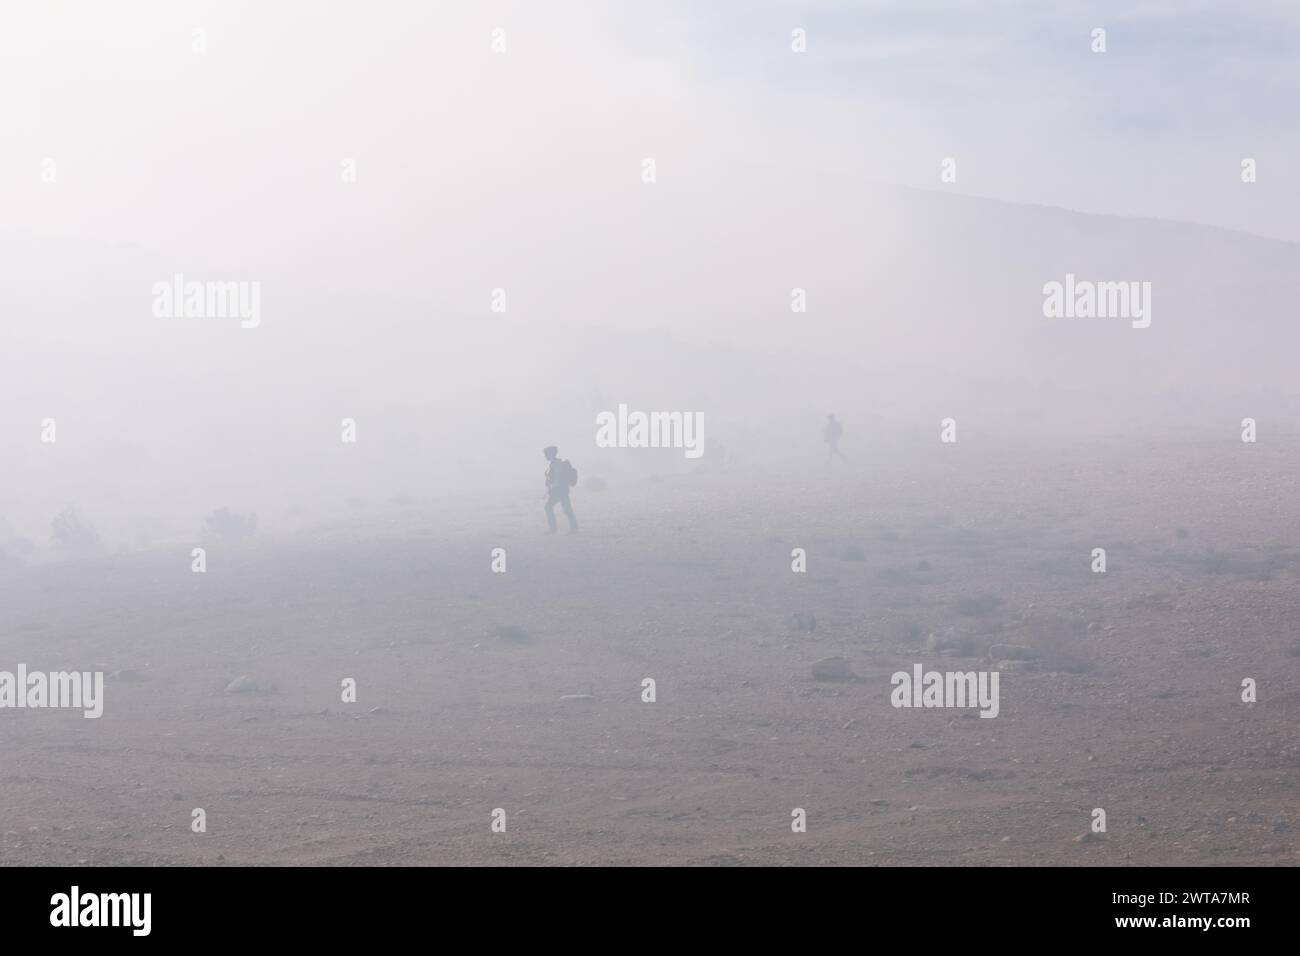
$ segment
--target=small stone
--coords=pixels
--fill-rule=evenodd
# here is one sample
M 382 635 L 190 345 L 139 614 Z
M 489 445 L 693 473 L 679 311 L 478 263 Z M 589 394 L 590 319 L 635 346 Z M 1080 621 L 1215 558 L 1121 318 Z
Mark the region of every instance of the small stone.
M 530 635 L 521 627 L 515 625 L 497 626 L 496 635 L 500 638 L 518 644 L 526 644 L 531 642 Z
M 228 683 L 225 688 L 225 693 L 239 693 L 252 692 L 257 690 L 258 686 L 256 682 L 246 675 L 241 675 Z
M 859 676 L 853 672 L 847 659 L 837 656 L 820 659 L 812 664 L 812 676 L 819 681 L 847 681 L 860 680 Z
M 999 660 L 995 665 L 996 671 L 1017 672 L 1024 672 L 1034 670 L 1033 662 L 1024 660 L 1008 660 Z
M 996 644 L 989 647 L 988 656 L 990 660 L 1003 660 L 1026 661 L 1035 660 L 1038 655 L 1032 648 L 1023 645 L 1001 644 Z

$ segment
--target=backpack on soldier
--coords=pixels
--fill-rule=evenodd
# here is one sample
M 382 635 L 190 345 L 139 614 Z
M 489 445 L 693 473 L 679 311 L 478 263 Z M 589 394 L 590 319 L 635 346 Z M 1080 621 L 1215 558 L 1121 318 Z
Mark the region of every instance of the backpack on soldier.
M 563 471 L 560 476 L 563 483 L 567 484 L 568 487 L 575 487 L 578 482 L 578 474 L 576 469 L 569 460 L 561 460 Z

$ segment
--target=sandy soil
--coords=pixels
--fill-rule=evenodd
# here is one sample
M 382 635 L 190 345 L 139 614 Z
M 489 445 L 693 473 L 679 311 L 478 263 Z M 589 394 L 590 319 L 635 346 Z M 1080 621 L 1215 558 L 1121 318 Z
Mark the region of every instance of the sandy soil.
M 210 548 L 206 575 L 191 574 L 189 548 L 0 570 L 0 668 L 111 670 L 101 720 L 61 711 L 0 710 L 0 864 L 821 864 L 1296 865 L 1300 806 L 1300 446 L 1222 444 L 977 452 L 970 443 L 918 453 L 906 468 L 873 462 L 833 476 L 693 475 L 573 496 L 585 533 L 544 537 L 540 494 L 457 516 L 427 502 L 297 534 L 267 533 L 245 547 Z M 1030 669 L 1002 672 L 998 718 L 953 709 L 903 710 L 889 706 L 890 674 L 918 662 L 939 669 L 988 669 L 987 647 L 1000 642 L 1031 646 L 1039 657 Z M 861 681 L 814 681 L 812 661 L 843 655 Z M 1082 841 L 1095 806 L 1107 811 L 1106 835 Z M 791 573 L 791 548 L 807 548 L 808 573 Z M 490 573 L 493 547 L 507 549 L 507 574 Z M 1090 572 L 1092 548 L 1107 548 L 1107 573 Z M 357 680 L 359 702 L 340 702 L 340 681 Z M 1244 677 L 1258 681 L 1258 703 L 1239 700 Z M 192 808 L 206 810 L 208 832 L 190 832 Z M 794 807 L 807 810 L 807 833 L 790 831 Z M 224 691 L 241 674 L 260 685 L 252 692 Z M 657 702 L 640 701 L 644 677 L 656 680 Z M 507 811 L 505 834 L 489 829 L 496 807 Z M 815 614 L 815 632 L 792 622 Z

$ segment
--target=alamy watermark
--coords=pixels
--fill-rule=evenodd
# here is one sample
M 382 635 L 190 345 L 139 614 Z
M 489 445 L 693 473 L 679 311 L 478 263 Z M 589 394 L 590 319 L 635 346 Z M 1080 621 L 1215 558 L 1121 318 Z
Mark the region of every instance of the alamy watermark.
M 50 924 L 54 927 L 130 927 L 134 936 L 141 937 L 151 935 L 151 893 L 82 893 L 78 885 L 73 885 L 68 893 L 56 893 L 51 898 Z
M 1151 325 L 1151 283 L 1147 281 L 1101 281 L 1076 280 L 1074 273 L 1067 273 L 1064 282 L 1050 281 L 1043 286 L 1043 315 L 1050 318 L 1126 318 L 1131 320 L 1131 327 L 1145 329 Z
M 912 674 L 900 670 L 891 676 L 891 705 L 896 708 L 980 707 L 980 718 L 995 718 L 999 712 L 999 671 L 942 672 L 936 671 L 923 672 L 923 664 L 913 664 Z
M 687 459 L 698 459 L 703 455 L 704 429 L 702 412 L 629 412 L 627 404 L 619 404 L 617 413 L 603 410 L 596 417 L 596 444 L 598 448 L 683 448 Z
M 101 717 L 103 712 L 103 672 L 28 672 L 25 664 L 18 664 L 16 672 L 0 671 L 0 708 L 33 708 L 82 709 L 84 718 L 93 719 Z
M 152 310 L 154 317 L 161 318 L 238 319 L 243 329 L 257 328 L 261 323 L 260 296 L 260 282 L 236 281 L 186 281 L 183 274 L 177 272 L 170 281 L 159 281 L 152 286 L 153 303 Z

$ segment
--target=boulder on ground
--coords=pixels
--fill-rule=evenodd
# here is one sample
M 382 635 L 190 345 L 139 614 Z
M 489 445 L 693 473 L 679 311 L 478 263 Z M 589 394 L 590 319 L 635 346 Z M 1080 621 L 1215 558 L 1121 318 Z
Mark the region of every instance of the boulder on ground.
M 859 676 L 854 673 L 847 659 L 839 656 L 822 658 L 812 664 L 812 672 L 814 679 L 821 681 L 846 681 L 861 680 Z
M 990 660 L 1005 660 L 1026 661 L 1035 660 L 1038 656 L 1036 651 L 1028 646 L 1008 644 L 996 644 L 989 647 L 988 656 Z

